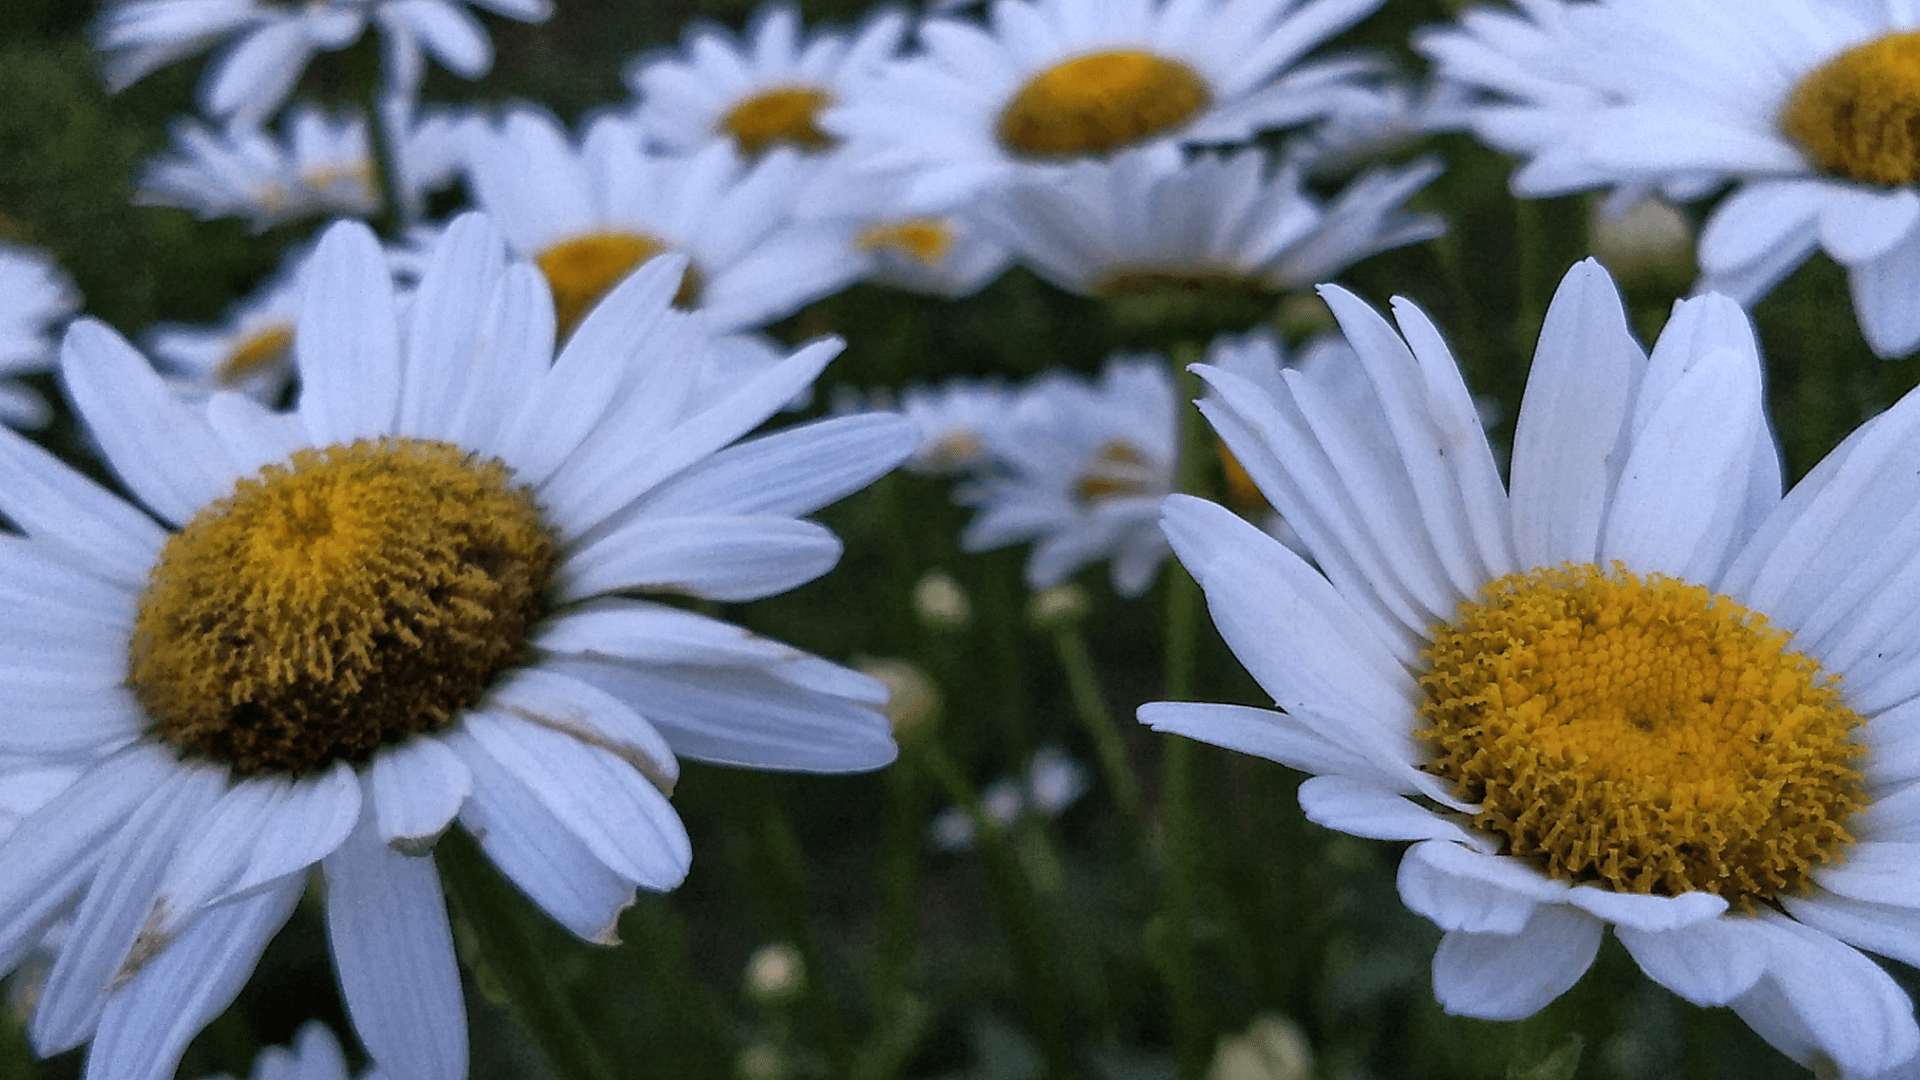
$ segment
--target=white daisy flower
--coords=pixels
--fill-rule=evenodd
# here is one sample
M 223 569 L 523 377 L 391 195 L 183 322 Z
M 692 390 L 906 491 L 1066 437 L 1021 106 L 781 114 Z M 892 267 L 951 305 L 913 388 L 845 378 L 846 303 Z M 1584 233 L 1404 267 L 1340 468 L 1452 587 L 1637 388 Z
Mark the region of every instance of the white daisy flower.
M 1006 423 L 1015 405 L 1016 394 L 997 379 L 953 379 L 937 387 L 909 386 L 902 392 L 897 406 L 900 413 L 915 423 L 920 433 L 919 447 L 903 466 L 913 471 L 936 476 L 989 468 L 996 429 Z
M 926 295 L 955 299 L 974 294 L 1004 273 L 1012 265 L 1012 253 L 982 229 L 974 203 L 935 213 L 916 212 L 905 198 L 905 176 L 872 172 L 861 167 L 856 156 L 844 151 L 830 157 L 795 207 L 799 217 L 835 228 L 865 266 L 864 279 L 872 283 Z
M 697 613 L 640 598 L 651 591 L 731 603 L 776 594 L 821 575 L 839 558 L 839 540 L 800 516 L 865 485 L 912 451 L 912 425 L 892 416 L 842 417 L 737 443 L 817 375 L 838 344 L 819 341 L 714 399 L 692 394 L 707 339 L 699 320 L 668 309 L 684 265 L 668 258 L 627 279 L 554 356 L 553 311 L 537 270 L 514 262 L 484 217 L 455 221 L 403 316 L 372 232 L 350 221 L 328 231 L 312 261 L 293 348 L 301 389 L 295 410 L 279 414 L 232 393 L 197 407 L 179 401 L 139 353 L 98 322 L 78 321 L 63 348 L 63 378 L 109 465 L 156 519 L 111 495 L 18 436 L 0 433 L 0 513 L 22 531 L 0 543 L 0 589 L 20 598 L 0 635 L 0 753 L 85 770 L 0 845 L 0 974 L 66 913 L 75 918 L 28 1031 L 44 1055 L 92 1041 L 87 1073 L 94 1078 L 165 1078 L 196 1031 L 227 1007 L 318 866 L 342 996 L 363 1045 L 386 1074 L 428 1080 L 465 1076 L 467 1044 L 458 973 L 431 848 L 454 819 L 536 904 L 581 938 L 608 943 L 636 888 L 671 889 L 688 870 L 688 839 L 668 799 L 680 755 L 755 767 L 823 771 L 874 769 L 893 758 L 881 686 L 867 677 Z
M 1398 151 L 1436 133 L 1465 129 L 1468 119 L 1469 92 L 1457 83 L 1437 80 L 1420 89 L 1402 79 L 1390 78 L 1361 87 L 1342 97 L 1325 118 L 1286 140 L 1281 159 L 1306 174 L 1317 177 L 1347 173 Z
M 794 223 L 792 208 L 812 176 L 812 166 L 789 149 L 775 149 L 747 166 L 727 143 L 714 143 L 688 158 L 644 154 L 631 124 L 609 117 L 590 123 L 577 148 L 554 119 L 524 107 L 510 111 L 496 127 L 478 132 L 472 142 L 468 169 L 477 206 L 493 215 L 514 249 L 539 265 L 552 288 L 563 334 L 611 287 L 652 257 L 672 250 L 692 260 L 676 303 L 703 312 L 716 330 L 724 333 L 763 326 L 843 287 L 861 274 L 860 260 L 823 225 Z
M 1428 158 L 1401 169 L 1380 169 L 1361 176 L 1326 206 L 1303 189 L 1299 171 L 1284 167 L 1271 177 L 1264 156 L 1256 151 L 1184 162 L 1174 153 L 1151 148 L 1059 170 L 1026 172 L 978 211 L 983 229 L 1010 247 L 1032 271 L 1068 291 L 1107 298 L 1137 308 L 1142 322 L 1215 322 L 1240 328 L 1269 319 L 1283 292 L 1326 279 L 1368 255 L 1442 234 L 1445 223 L 1435 215 L 1405 213 L 1403 202 L 1440 172 L 1439 162 Z
M 1117 357 L 1110 360 L 1097 383 L 1059 372 L 1042 377 L 1022 389 L 1003 421 L 984 431 L 991 468 L 956 492 L 955 499 L 980 511 L 961 535 L 962 550 L 980 552 L 1032 540 L 1036 542 L 1025 571 L 1028 585 L 1035 590 L 1051 588 L 1084 564 L 1109 559 L 1115 591 L 1130 598 L 1144 592 L 1168 550 L 1157 523 L 1160 503 L 1174 488 L 1177 466 L 1177 419 L 1174 384 L 1165 361 L 1155 356 Z
M 1056 747 L 1047 746 L 1035 752 L 1022 777 L 1003 777 L 988 785 L 980 794 L 980 808 L 987 820 L 1002 829 L 1010 828 L 1029 812 L 1047 821 L 1060 815 L 1090 789 L 1086 767 Z M 949 807 L 938 813 L 928 827 L 929 842 L 938 850 L 952 852 L 970 850 L 977 839 L 973 819 L 960 807 Z
M 473 79 L 491 69 L 492 49 L 484 29 L 464 5 L 468 0 L 294 0 L 290 3 L 270 3 L 263 0 L 124 0 L 101 14 L 92 30 L 94 47 L 103 53 L 108 87 L 116 93 L 152 71 L 223 41 L 231 42 L 206 70 L 200 92 L 202 108 L 210 115 L 243 124 L 257 124 L 280 108 L 316 51 L 337 51 L 360 39 L 371 14 L 386 38 L 388 93 L 410 96 L 419 83 L 423 50 L 460 76 Z M 551 0 L 469 0 L 480 7 L 526 22 L 543 21 L 551 12 Z
M 154 325 L 143 336 L 143 345 L 177 394 L 191 400 L 203 400 L 221 392 L 237 392 L 269 406 L 281 398 L 293 377 L 294 336 L 304 301 L 305 267 L 310 253 L 303 249 L 289 253 L 278 272 L 252 295 L 231 307 L 224 322 L 209 327 L 172 323 Z
M 25 246 L 0 243 L 0 425 L 32 429 L 44 426 L 51 418 L 50 408 L 38 393 L 13 378 L 24 373 L 47 370 L 53 366 L 53 337 L 56 327 L 79 306 L 79 296 L 48 254 Z
M 908 23 L 903 13 L 886 9 L 873 15 L 853 34 L 818 30 L 802 39 L 798 9 L 784 4 L 761 8 L 743 40 L 718 25 L 698 24 L 691 28 L 680 51 L 642 56 L 628 65 L 624 79 L 641 100 L 633 115 L 648 139 L 670 153 L 690 153 L 717 139 L 729 139 L 743 156 L 755 157 L 777 144 L 816 153 L 831 148 L 835 140 L 816 125 L 820 112 L 874 75 L 897 54 Z
M 1152 727 L 1271 758 L 1312 774 L 1299 791 L 1309 819 L 1355 835 L 1412 842 L 1398 873 L 1402 900 L 1446 931 L 1433 963 L 1434 992 L 1447 1011 L 1491 1020 L 1527 1017 L 1573 985 L 1591 963 L 1607 923 L 1647 975 L 1695 1005 L 1730 1005 L 1768 1042 L 1828 1075 L 1875 1078 L 1915 1057 L 1920 1035 L 1907 994 L 1857 948 L 1918 961 L 1916 869 L 1920 655 L 1912 629 L 1920 546 L 1920 393 L 1867 423 L 1784 497 L 1752 329 L 1734 301 L 1713 295 L 1680 304 L 1649 358 L 1634 342 L 1613 284 L 1591 260 L 1570 272 L 1550 307 L 1515 431 L 1510 481 L 1503 485 L 1460 373 L 1434 326 L 1408 301 L 1394 302 L 1400 332 L 1344 290 L 1323 289 L 1364 369 L 1370 399 L 1343 402 L 1290 375 L 1279 397 L 1221 371 L 1201 369 L 1216 395 L 1200 406 L 1307 547 L 1319 570 L 1222 508 L 1186 496 L 1169 499 L 1164 523 L 1176 553 L 1204 588 L 1217 628 L 1281 711 L 1218 704 L 1150 703 L 1139 714 Z
M 1618 187 L 1623 209 L 1653 189 L 1676 201 L 1696 200 L 1730 183 L 1733 193 L 1715 208 L 1699 238 L 1700 291 L 1721 291 L 1751 305 L 1819 248 L 1847 269 L 1860 328 L 1874 352 L 1891 357 L 1920 349 L 1920 307 L 1909 301 L 1920 284 L 1920 159 L 1910 129 L 1920 102 L 1920 13 L 1902 0 L 1774 0 L 1731 6 L 1709 0 L 1579 2 L 1528 0 L 1521 13 L 1486 10 L 1469 13 L 1458 28 L 1427 33 L 1416 42 L 1445 75 L 1491 95 L 1475 112 L 1473 128 L 1485 142 L 1528 159 L 1511 180 L 1516 195 L 1540 197 L 1593 188 Z
M 1358 61 L 1298 62 L 1311 48 L 1370 14 L 1378 0 L 995 0 L 986 28 L 961 17 L 932 17 L 917 29 L 924 53 L 889 66 L 881 78 L 861 85 L 843 105 L 823 113 L 822 122 L 880 170 L 912 169 L 911 197 L 920 210 L 944 210 L 1002 182 L 1022 163 L 1061 164 L 1155 142 L 1221 143 L 1243 141 L 1261 129 L 1295 124 L 1323 113 L 1347 91 L 1350 78 L 1369 65 Z
M 318 1021 L 310 1021 L 300 1028 L 291 1047 L 270 1047 L 262 1050 L 256 1057 L 250 1080 L 349 1080 L 352 1076 L 338 1042 L 325 1025 Z M 370 1068 L 359 1075 L 358 1080 L 381 1080 L 382 1075 L 377 1068 Z M 207 1080 L 228 1080 L 224 1075 Z

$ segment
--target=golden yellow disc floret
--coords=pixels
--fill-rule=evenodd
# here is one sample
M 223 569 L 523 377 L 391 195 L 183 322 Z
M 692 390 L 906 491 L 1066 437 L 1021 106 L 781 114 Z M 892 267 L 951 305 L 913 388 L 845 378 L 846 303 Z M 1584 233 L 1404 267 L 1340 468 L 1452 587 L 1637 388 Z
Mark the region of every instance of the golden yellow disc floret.
M 886 251 L 897 252 L 928 268 L 938 267 L 951 251 L 954 241 L 952 229 L 941 219 L 929 217 L 916 217 L 889 224 L 872 226 L 862 231 L 856 241 L 856 248 L 863 252 Z
M 1106 442 L 1098 448 L 1071 489 L 1075 501 L 1088 506 L 1102 501 L 1120 498 L 1150 497 L 1162 492 L 1153 460 L 1147 452 L 1124 440 L 1114 439 Z
M 740 152 L 747 157 L 757 157 L 775 145 L 784 143 L 812 153 L 831 149 L 838 141 L 815 124 L 819 114 L 832 101 L 828 92 L 812 87 L 794 86 L 772 88 L 742 100 L 723 116 L 719 125 L 734 141 Z
M 263 371 L 290 363 L 293 340 L 293 326 L 285 324 L 274 324 L 242 340 L 219 365 L 215 375 L 216 381 L 224 386 L 234 386 Z
M 997 136 L 1004 148 L 1018 156 L 1043 160 L 1103 156 L 1178 128 L 1205 109 L 1213 96 L 1205 80 L 1186 64 L 1142 51 L 1124 50 L 1092 54 L 1065 61 L 1032 78 L 1014 95 L 998 117 Z
M 1807 75 L 1793 90 L 1780 116 L 1781 127 L 1821 169 L 1853 180 L 1882 185 L 1908 184 L 1920 179 L 1920 32 L 1890 35 L 1843 52 Z
M 645 262 L 669 250 L 667 243 L 650 236 L 632 233 L 608 232 L 591 234 L 556 244 L 540 254 L 535 261 L 547 280 L 554 300 L 558 338 L 564 341 L 595 304 L 619 282 Z M 676 306 L 687 310 L 697 302 L 702 285 L 695 267 L 689 263 L 673 301 Z
M 201 512 L 167 543 L 139 602 L 131 647 L 130 684 L 162 739 L 197 757 L 227 764 L 242 773 L 305 773 L 339 760 L 363 761 L 382 745 L 440 726 L 477 701 L 500 671 L 524 659 L 527 630 L 540 616 L 557 546 L 527 488 L 513 486 L 509 468 L 443 442 L 383 438 L 295 453 L 289 466 L 271 465 Z
M 1659 574 L 1640 577 L 1617 565 L 1609 572 L 1592 565 L 1544 568 L 1495 580 L 1435 632 L 1423 677 L 1422 736 L 1437 752 L 1429 770 L 1454 783 L 1459 798 L 1482 804 L 1474 824 L 1506 841 L 1507 853 L 1534 862 L 1556 878 L 1660 896 L 1707 890 L 1741 907 L 1804 888 L 1812 868 L 1841 857 L 1850 842 L 1846 819 L 1866 804 L 1852 731 L 1862 722 L 1815 660 L 1789 649 L 1790 637 L 1730 598 Z

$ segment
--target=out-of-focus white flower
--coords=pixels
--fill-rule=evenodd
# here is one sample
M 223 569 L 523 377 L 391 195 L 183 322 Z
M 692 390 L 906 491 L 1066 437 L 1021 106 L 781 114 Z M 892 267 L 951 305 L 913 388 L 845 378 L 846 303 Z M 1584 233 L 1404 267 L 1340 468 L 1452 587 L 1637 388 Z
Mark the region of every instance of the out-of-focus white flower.
M 429 54 L 460 76 L 473 79 L 491 68 L 492 48 L 483 28 L 463 4 L 468 2 L 520 21 L 542 21 L 551 13 L 551 0 L 294 0 L 285 4 L 260 0 L 123 0 L 100 15 L 92 29 L 93 46 L 104 54 L 103 64 L 110 89 L 117 92 L 157 68 L 226 40 L 230 42 L 207 68 L 200 90 L 201 107 L 212 116 L 255 126 L 280 108 L 315 52 L 339 50 L 359 39 L 370 17 L 380 25 L 385 40 L 387 95 L 411 98 L 422 74 L 422 53 Z
M 304 267 L 309 254 L 305 248 L 290 252 L 275 275 L 251 295 L 233 306 L 222 323 L 208 327 L 173 323 L 155 325 L 145 332 L 143 344 L 177 393 L 190 400 L 202 400 L 220 391 L 238 392 L 265 404 L 276 404 L 292 379 L 295 331 L 304 300 Z
M 956 579 L 944 571 L 934 570 L 926 574 L 916 583 L 913 594 L 914 607 L 921 620 L 931 626 L 943 629 L 960 629 L 970 624 L 972 615 L 971 602 L 965 590 Z
M 1208 156 L 1189 162 L 1165 148 L 1152 148 L 1057 170 L 1023 170 L 1001 195 L 980 206 L 981 225 L 1036 273 L 1065 289 L 1140 307 L 1140 321 L 1198 319 L 1240 329 L 1269 318 L 1284 291 L 1329 279 L 1351 264 L 1374 253 L 1440 235 L 1445 223 L 1434 215 L 1405 212 L 1403 202 L 1441 171 L 1435 159 L 1364 174 L 1326 205 L 1304 190 L 1298 169 L 1283 167 L 1271 176 L 1264 155 L 1250 151 L 1224 158 Z
M 992 467 L 955 491 L 955 499 L 980 511 L 961 535 L 962 548 L 977 552 L 1032 540 L 1035 546 L 1026 566 L 1026 583 L 1036 591 L 1059 583 L 1083 564 L 1109 559 L 1115 591 L 1133 597 L 1145 591 L 1168 549 L 1158 524 L 1160 503 L 1173 489 L 1177 466 L 1175 388 L 1166 361 L 1154 356 L 1119 356 L 1111 359 L 1097 382 L 1062 373 L 1043 376 L 1022 389 L 1004 421 L 985 433 Z
M 703 313 L 715 330 L 724 333 L 761 327 L 845 286 L 861 274 L 861 261 L 828 228 L 793 222 L 792 210 L 815 166 L 788 148 L 774 149 L 749 166 L 725 143 L 715 143 L 687 158 L 644 153 L 631 122 L 608 117 L 592 122 L 577 146 L 551 116 L 521 107 L 472 139 L 469 167 L 476 203 L 495 217 L 514 249 L 540 266 L 552 290 L 563 336 L 606 291 L 648 260 L 666 252 L 681 252 L 691 259 L 676 304 Z
M 382 185 L 363 116 L 351 113 L 329 114 L 314 105 L 299 105 L 290 110 L 283 124 L 284 137 L 239 123 L 217 132 L 194 120 L 181 120 L 172 125 L 173 151 L 147 162 L 135 200 L 138 204 L 184 208 L 203 218 L 235 216 L 248 218 L 257 230 L 310 215 L 367 216 L 380 211 Z M 464 136 L 472 117 L 466 111 L 440 109 L 425 111 L 395 146 L 409 201 L 450 182 L 460 168 Z
M 855 34 L 818 30 L 802 39 L 799 10 L 789 4 L 762 7 L 743 40 L 721 27 L 702 23 L 690 29 L 679 52 L 659 52 L 638 58 L 627 66 L 626 82 L 641 97 L 634 114 L 647 139 L 671 153 L 689 153 L 716 139 L 730 140 L 744 156 L 754 157 L 779 144 L 814 153 L 830 149 L 835 140 L 816 126 L 819 113 L 878 72 L 897 53 L 908 22 L 902 12 L 885 10 L 874 13 Z
M 1220 1039 L 1206 1080 L 1308 1080 L 1312 1075 L 1312 1051 L 1299 1026 L 1283 1016 L 1266 1014 L 1257 1018 L 1245 1033 Z
M 1336 101 L 1326 117 L 1284 142 L 1281 160 L 1313 177 L 1343 174 L 1358 169 L 1433 134 L 1467 127 L 1469 93 L 1457 83 L 1436 80 L 1419 89 L 1398 77 L 1356 88 Z
M 980 794 L 980 809 L 989 822 L 1002 829 L 1013 827 L 1025 813 L 1034 813 L 1047 820 L 1057 816 L 1087 792 L 1089 784 L 1086 768 L 1056 747 L 1044 747 L 1034 753 L 1021 777 L 1003 777 L 988 785 Z M 970 850 L 976 838 L 973 821 L 960 807 L 950 807 L 938 813 L 929 827 L 929 842 L 940 851 Z
M 955 378 L 937 387 L 909 386 L 901 394 L 897 410 L 915 423 L 921 432 L 921 444 L 904 467 L 925 474 L 942 475 L 978 469 L 989 463 L 991 432 L 1007 421 L 1016 400 L 1015 392 L 996 379 L 974 379 Z
M 1368 62 L 1342 60 L 1299 63 L 1312 47 L 1371 13 L 1380 0 L 1315 0 L 1302 4 L 1200 0 L 995 0 L 986 27 L 964 17 L 928 18 L 917 30 L 923 53 L 895 63 L 823 116 L 823 124 L 876 170 L 909 170 L 908 200 L 920 212 L 946 210 L 1006 180 L 1018 163 L 1059 164 L 1107 155 L 1145 144 L 1240 142 L 1261 129 L 1295 124 L 1326 112 Z
M 1856 317 L 1869 347 L 1882 356 L 1905 355 L 1920 343 L 1920 156 L 1914 153 L 1913 120 L 1920 95 L 1920 13 L 1902 0 L 1759 0 L 1733 5 L 1711 0 L 1569 2 L 1565 0 L 1529 0 L 1518 10 L 1488 7 L 1467 11 L 1456 26 L 1428 30 L 1414 40 L 1443 76 L 1482 93 L 1471 122 L 1481 140 L 1525 159 L 1510 181 L 1516 195 L 1533 198 L 1611 187 L 1614 213 L 1657 191 L 1672 202 L 1692 202 L 1734 185 L 1708 218 L 1699 237 L 1700 292 L 1722 292 L 1750 306 L 1820 248 L 1847 270 Z
M 1612 212 L 1607 200 L 1595 198 L 1590 206 L 1589 233 L 1592 252 L 1613 275 L 1627 285 L 1650 284 L 1683 286 L 1695 276 L 1694 229 L 1685 216 L 1657 196 L 1650 196 L 1619 212 Z
M 761 1003 L 776 1003 L 792 998 L 805 983 L 805 959 L 797 948 L 787 942 L 779 942 L 758 948 L 749 958 L 745 971 L 744 980 L 748 994 Z
M 330 1030 L 318 1021 L 309 1021 L 299 1030 L 291 1047 L 267 1047 L 257 1055 L 249 1080 L 349 1080 L 351 1074 L 341 1048 Z M 358 1080 L 384 1080 L 379 1068 L 371 1066 L 359 1075 Z M 223 1076 L 215 1076 L 206 1080 L 229 1080 Z
M 79 297 L 72 285 L 45 251 L 0 242 L 0 424 L 27 429 L 42 427 L 52 418 L 49 407 L 39 394 L 11 377 L 52 367 L 54 358 L 53 342 L 55 329 L 78 307 Z

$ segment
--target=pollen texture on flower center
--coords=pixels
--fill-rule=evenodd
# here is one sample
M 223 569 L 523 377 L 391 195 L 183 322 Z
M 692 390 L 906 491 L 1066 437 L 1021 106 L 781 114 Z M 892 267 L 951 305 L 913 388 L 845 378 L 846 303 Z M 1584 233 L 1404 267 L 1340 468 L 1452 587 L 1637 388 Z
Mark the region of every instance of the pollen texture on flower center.
M 652 237 L 634 233 L 606 232 L 587 235 L 558 244 L 541 253 L 535 261 L 549 283 L 554 300 L 558 337 L 564 341 L 592 307 L 614 286 L 646 261 L 669 250 L 667 244 Z M 687 309 L 696 302 L 702 285 L 694 268 L 690 263 L 674 299 L 675 305 Z
M 1206 82 L 1187 65 L 1142 51 L 1125 50 L 1098 53 L 1069 60 L 1045 71 L 1027 82 L 1003 109 L 996 128 L 1000 143 L 1011 153 L 1028 158 L 1055 159 L 1105 155 L 1179 127 L 1206 107 L 1212 97 Z
M 1861 723 L 1815 660 L 1789 649 L 1790 637 L 1729 598 L 1678 580 L 1570 565 L 1498 578 L 1435 632 L 1423 677 L 1422 735 L 1438 754 L 1427 769 L 1453 782 L 1461 799 L 1483 804 L 1474 824 L 1505 839 L 1507 853 L 1534 862 L 1556 878 L 1667 896 L 1704 889 L 1742 907 L 1803 888 L 1815 866 L 1839 858 L 1851 839 L 1844 822 L 1866 803 L 1850 732 Z
M 231 496 L 204 509 L 167 543 L 139 602 L 132 643 L 130 683 L 162 739 L 196 756 L 248 773 L 304 773 L 340 760 L 363 761 L 381 745 L 441 726 L 479 699 L 501 670 L 523 659 L 527 628 L 540 617 L 557 547 L 527 489 L 513 487 L 508 467 L 441 442 L 384 438 L 296 453 L 289 466 L 272 465 L 238 484 Z
M 1882 185 L 1908 184 L 1920 179 L 1920 33 L 1903 33 L 1885 37 L 1843 52 L 1806 76 L 1794 89 L 1780 117 L 1781 127 L 1820 168 L 1853 180 Z
M 731 137 L 742 154 L 754 158 L 777 144 L 786 143 L 808 151 L 823 151 L 833 147 L 837 140 L 816 126 L 817 116 L 832 100 L 826 92 L 812 87 L 785 87 L 766 90 L 743 100 L 725 114 L 718 125 Z

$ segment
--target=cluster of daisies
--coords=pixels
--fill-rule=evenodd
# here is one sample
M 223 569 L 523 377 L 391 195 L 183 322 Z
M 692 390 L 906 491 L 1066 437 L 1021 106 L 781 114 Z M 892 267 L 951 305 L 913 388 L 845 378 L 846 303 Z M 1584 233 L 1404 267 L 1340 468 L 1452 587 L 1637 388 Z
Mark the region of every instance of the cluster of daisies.
M 898 466 L 959 478 L 970 552 L 1027 542 L 1036 590 L 1104 560 L 1121 597 L 1144 595 L 1170 551 L 1200 585 L 1219 631 L 1277 708 L 1167 701 L 1140 709 L 1150 727 L 1274 759 L 1310 774 L 1299 795 L 1310 819 L 1355 835 L 1406 842 L 1400 895 L 1444 930 L 1432 982 L 1448 1011 L 1495 1020 L 1531 1016 L 1587 971 L 1607 925 L 1650 978 L 1697 1005 L 1727 1005 L 1794 1059 L 1859 1080 L 1920 1069 L 1920 1030 L 1906 992 L 1861 950 L 1920 964 L 1920 655 L 1920 398 L 1903 398 L 1784 494 L 1757 343 L 1743 310 L 1820 247 L 1847 270 L 1865 342 L 1888 357 L 1920 348 L 1920 11 L 1886 0 L 1520 0 L 1417 35 L 1436 78 L 1418 87 L 1377 56 L 1323 50 L 1382 0 L 1005 0 L 916 19 L 884 10 L 853 30 L 805 30 L 794 8 L 767 8 L 742 35 L 708 26 L 626 68 L 632 93 L 573 129 L 533 105 L 467 112 L 419 102 L 426 59 L 471 79 L 493 62 L 485 27 L 456 0 L 121 0 L 95 27 L 111 87 L 211 47 L 200 107 L 145 175 L 136 200 L 275 227 L 343 215 L 308 241 L 221 325 L 141 327 L 144 351 L 86 316 L 73 289 L 41 253 L 0 248 L 0 376 L 55 368 L 117 494 L 14 430 L 0 429 L 0 820 L 0 955 L 44 1055 L 89 1044 L 89 1077 L 160 1079 L 234 998 L 317 871 L 345 1010 L 382 1075 L 461 1080 L 467 1025 L 434 844 L 456 822 L 535 905 L 584 940 L 609 943 L 636 890 L 674 888 L 693 856 L 671 797 L 682 759 L 814 773 L 879 769 L 895 756 L 882 682 L 678 603 L 755 601 L 828 573 L 842 544 L 808 516 Z M 1283 300 L 1376 253 L 1439 236 L 1441 219 L 1409 208 L 1440 163 L 1372 164 L 1422 134 L 1459 127 L 1524 160 L 1512 180 L 1520 197 L 1608 188 L 1612 206 L 1716 199 L 1699 242 L 1700 287 L 1646 352 L 1598 264 L 1575 266 L 1548 310 L 1505 473 L 1439 328 L 1405 300 L 1389 320 L 1337 286 L 1320 290 L 1342 334 L 1289 352 L 1269 328 Z M 859 280 L 957 299 L 1018 264 L 1168 351 L 1116 355 L 1102 372 L 906 389 L 897 405 L 761 429 L 805 397 L 841 342 L 781 345 L 768 327 Z M 364 116 L 288 101 L 307 63 L 372 31 L 382 52 Z M 1058 811 L 1087 787 L 1079 767 L 1050 755 L 994 796 L 987 821 Z M 31 430 L 53 412 L 25 383 L 0 382 L 0 420 Z M 1193 360 L 1217 443 L 1192 433 L 1171 355 Z M 1219 467 L 1232 508 L 1177 494 L 1183 474 Z M 546 0 L 472 0 L 496 16 L 543 21 Z M 297 1052 L 344 1076 L 337 1048 L 316 1030 Z M 934 833 L 964 847 L 971 818 Z

